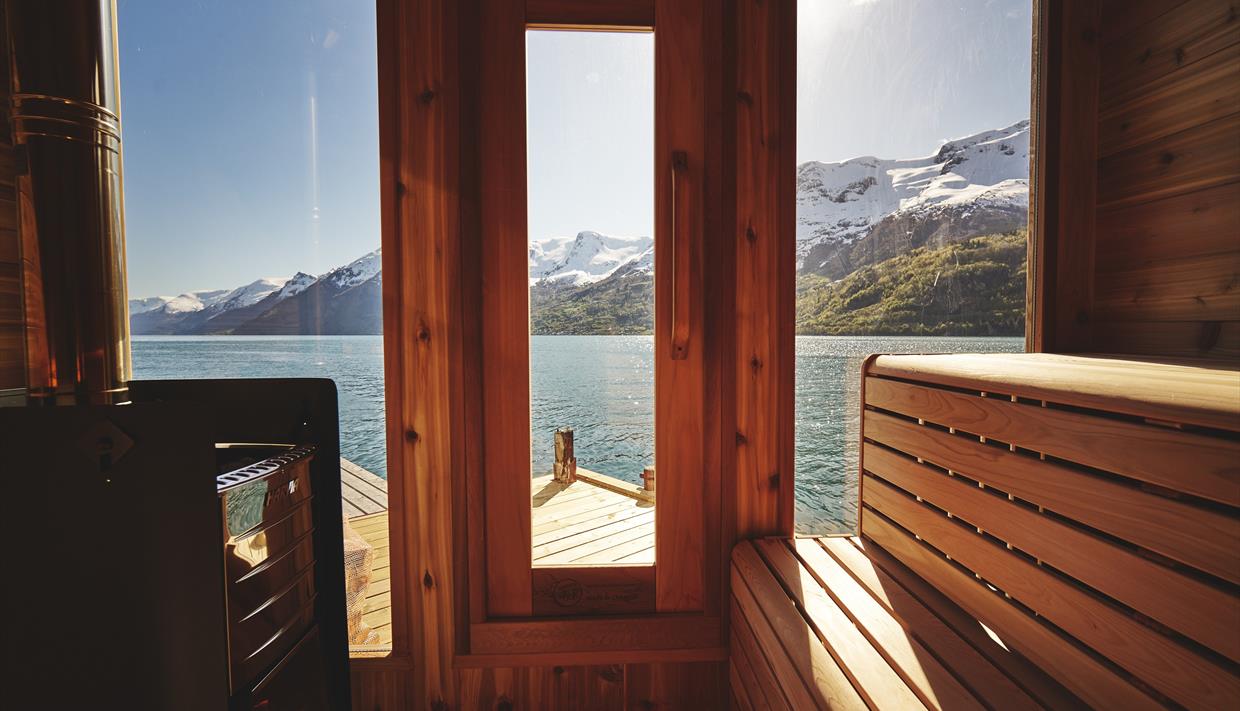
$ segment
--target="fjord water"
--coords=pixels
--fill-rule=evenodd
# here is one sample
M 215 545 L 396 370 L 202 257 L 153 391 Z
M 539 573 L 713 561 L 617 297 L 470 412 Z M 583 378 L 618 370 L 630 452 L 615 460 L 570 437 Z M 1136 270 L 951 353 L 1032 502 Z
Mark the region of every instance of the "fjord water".
M 643 467 L 653 462 L 653 339 L 648 336 L 534 336 L 531 340 L 531 457 L 533 473 L 549 473 L 553 456 L 553 432 L 558 427 L 574 427 L 576 455 L 581 466 L 636 483 Z M 882 337 L 801 337 L 796 340 L 796 437 L 795 450 L 797 526 L 802 533 L 848 532 L 855 525 L 855 500 L 859 370 L 864 357 L 872 353 L 1015 352 L 1024 349 L 1020 338 Z M 335 380 L 339 394 L 342 456 L 381 476 L 386 476 L 383 401 L 382 336 L 138 336 L 132 344 L 136 379 L 262 377 L 323 377 Z

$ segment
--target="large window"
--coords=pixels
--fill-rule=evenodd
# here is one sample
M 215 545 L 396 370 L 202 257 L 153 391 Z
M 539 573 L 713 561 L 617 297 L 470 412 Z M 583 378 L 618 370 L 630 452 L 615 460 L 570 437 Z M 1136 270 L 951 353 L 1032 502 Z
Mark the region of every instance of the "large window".
M 373 3 L 337 3 L 324 0 L 274 0 L 256 3 L 170 3 L 159 0 L 121 0 L 118 4 L 122 80 L 128 270 L 135 378 L 326 377 L 336 381 L 340 405 L 341 462 L 351 643 L 378 648 L 391 643 L 381 301 L 375 8 Z
M 895 0 L 804 0 L 798 4 L 797 172 L 796 527 L 800 533 L 852 532 L 856 525 L 859 373 L 864 357 L 871 353 L 1023 351 L 1028 197 L 1031 6 L 1029 0 L 965 0 L 949 3 L 912 3 Z

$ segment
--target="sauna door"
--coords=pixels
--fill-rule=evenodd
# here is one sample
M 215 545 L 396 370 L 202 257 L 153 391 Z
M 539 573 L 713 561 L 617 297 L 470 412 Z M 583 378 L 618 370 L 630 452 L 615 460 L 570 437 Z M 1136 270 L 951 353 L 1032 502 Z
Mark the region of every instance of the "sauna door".
M 718 149 L 708 156 L 708 136 L 720 114 L 706 109 L 720 97 L 719 61 L 709 61 L 709 25 L 720 21 L 701 0 L 626 2 L 559 2 L 483 0 L 478 10 L 476 143 L 479 220 L 477 239 L 480 289 L 480 374 L 481 474 L 468 494 L 470 550 L 481 557 L 470 564 L 473 653 L 504 650 L 489 624 L 499 619 L 617 614 L 647 615 L 652 636 L 680 633 L 674 627 L 657 630 L 659 613 L 701 613 L 718 616 L 717 583 L 720 509 L 719 365 L 708 296 L 713 262 L 706 241 L 710 200 L 718 200 Z M 643 150 L 649 150 L 653 252 L 652 400 L 654 468 L 657 473 L 651 555 L 636 565 L 619 560 L 572 565 L 538 565 L 532 552 L 531 459 L 531 214 L 527 148 L 531 139 L 527 101 L 531 78 L 527 74 L 527 33 L 548 31 L 653 33 L 653 139 Z M 643 646 L 640 619 L 628 626 L 635 646 Z M 539 432 L 540 445 L 551 451 L 553 432 Z M 580 453 L 590 446 L 579 431 L 576 444 Z M 726 250 L 728 242 L 720 238 L 715 249 Z M 682 646 L 696 646 L 690 634 Z

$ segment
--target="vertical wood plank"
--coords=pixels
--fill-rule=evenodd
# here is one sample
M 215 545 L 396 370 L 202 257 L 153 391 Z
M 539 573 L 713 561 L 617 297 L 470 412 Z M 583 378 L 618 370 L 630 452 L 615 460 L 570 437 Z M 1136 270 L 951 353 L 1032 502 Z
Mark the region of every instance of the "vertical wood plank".
M 670 663 L 630 664 L 625 666 L 624 678 L 625 688 L 625 708 L 634 710 L 683 711 L 694 711 L 698 709 L 724 709 L 728 697 L 729 677 L 727 662 L 698 662 L 694 663 Z
M 360 680 L 386 687 L 358 692 L 385 698 L 392 708 L 454 702 L 456 680 L 450 664 L 454 653 L 453 474 L 460 456 L 453 425 L 460 412 L 459 390 L 453 387 L 460 356 L 459 171 L 459 95 L 456 3 L 439 0 L 417 0 L 407 3 L 381 2 L 378 7 L 381 184 L 384 284 L 385 372 L 386 382 L 395 656 L 409 655 L 418 661 L 412 674 L 400 668 Z
M 1034 174 L 1035 193 L 1032 234 L 1035 245 L 1033 301 L 1028 305 L 1034 320 L 1032 350 L 1055 352 L 1083 351 L 1091 348 L 1090 319 L 1097 182 L 1097 129 L 1100 59 L 1098 47 L 1099 0 L 1040 0 L 1036 15 L 1035 64 L 1040 71 L 1035 86 L 1034 114 L 1037 120 Z
M 705 421 L 705 343 L 702 327 L 705 313 L 704 264 L 706 80 L 705 57 L 705 0 L 656 4 L 655 81 L 655 231 L 656 277 L 655 362 L 656 409 L 655 420 L 655 450 L 659 479 L 659 500 L 656 509 L 656 607 L 661 612 L 702 610 L 705 597 L 705 524 L 702 495 L 706 474 L 704 463 Z M 689 209 L 688 219 L 676 218 L 687 229 L 676 238 L 687 241 L 688 264 L 682 264 L 677 279 L 687 279 L 691 336 L 685 357 L 672 360 L 672 280 L 668 277 L 673 258 L 672 152 L 683 151 L 688 159 L 687 169 L 678 173 L 676 189 L 690 192 L 678 202 Z
M 479 23 L 479 128 L 476 141 L 481 162 L 479 169 L 479 199 L 482 243 L 486 246 L 481 255 L 482 361 L 488 365 L 482 378 L 485 499 L 486 607 L 488 616 L 527 616 L 531 614 L 531 512 L 529 502 L 529 338 L 525 94 L 525 5 L 505 0 L 481 0 Z
M 789 534 L 793 531 L 792 390 L 795 343 L 793 334 L 795 275 L 792 223 L 795 219 L 793 198 L 795 117 L 791 104 L 795 91 L 795 41 L 795 12 L 789 5 L 751 0 L 738 0 L 736 7 L 737 58 L 736 81 L 736 350 L 737 534 L 741 539 L 759 535 Z

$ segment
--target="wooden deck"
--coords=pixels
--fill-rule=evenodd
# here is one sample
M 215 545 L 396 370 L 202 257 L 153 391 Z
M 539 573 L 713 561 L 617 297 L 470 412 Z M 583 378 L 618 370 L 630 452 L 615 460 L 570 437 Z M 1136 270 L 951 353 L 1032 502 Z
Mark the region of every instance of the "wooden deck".
M 586 565 L 646 565 L 654 563 L 654 504 L 639 497 L 635 485 L 631 494 L 621 493 L 581 480 L 567 486 L 556 483 L 549 475 L 532 479 L 531 486 L 533 505 L 533 565 L 539 566 Z
M 386 511 L 388 507 L 387 484 L 386 480 L 341 457 L 340 462 L 342 498 L 342 507 L 345 518 L 350 519 Z
M 585 565 L 653 565 L 655 550 L 653 493 L 641 491 L 638 486 L 583 470 L 586 478 L 567 486 L 555 483 L 550 475 L 531 479 L 533 543 L 533 565 L 538 566 Z M 340 464 L 343 514 L 352 528 L 374 548 L 375 554 L 363 621 L 380 636 L 380 645 L 375 651 L 391 645 L 391 584 L 389 550 L 387 481 L 342 457 Z
M 367 592 L 363 622 L 379 635 L 379 646 L 390 646 L 392 642 L 391 613 L 391 585 L 388 522 L 388 514 L 386 510 L 349 519 L 349 525 L 374 548 L 374 556 L 371 579 Z

